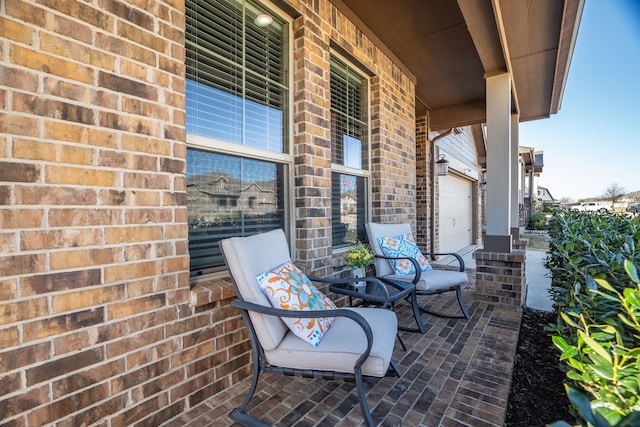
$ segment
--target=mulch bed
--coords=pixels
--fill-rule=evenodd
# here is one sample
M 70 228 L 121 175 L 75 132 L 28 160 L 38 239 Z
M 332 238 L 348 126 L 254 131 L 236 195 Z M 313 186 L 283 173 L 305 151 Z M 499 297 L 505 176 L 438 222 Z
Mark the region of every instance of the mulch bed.
M 505 423 L 505 427 L 528 427 L 543 426 L 561 420 L 573 423 L 574 419 L 569 410 L 570 405 L 563 386 L 567 375 L 562 371 L 559 359 L 559 353 L 553 346 L 551 339 L 552 334 L 543 330 L 546 324 L 555 323 L 555 313 L 540 311 L 524 307 L 521 326 Z

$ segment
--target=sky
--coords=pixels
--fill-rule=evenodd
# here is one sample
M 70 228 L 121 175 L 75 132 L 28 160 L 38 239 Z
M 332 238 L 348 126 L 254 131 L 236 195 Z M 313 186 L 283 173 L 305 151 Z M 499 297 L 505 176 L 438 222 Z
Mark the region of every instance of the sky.
M 567 198 L 577 202 L 581 199 L 600 196 L 614 183 L 624 188 L 625 192 L 640 191 L 640 0 L 586 0 L 564 94 L 559 112 L 546 119 L 520 123 L 518 144 L 544 151 L 544 166 L 537 185 L 547 188 L 556 200 Z

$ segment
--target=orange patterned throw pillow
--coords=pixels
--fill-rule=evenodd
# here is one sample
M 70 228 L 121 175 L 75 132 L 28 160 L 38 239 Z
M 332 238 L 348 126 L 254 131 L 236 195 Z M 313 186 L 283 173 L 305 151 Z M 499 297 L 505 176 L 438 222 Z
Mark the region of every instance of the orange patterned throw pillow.
M 335 304 L 325 295 L 316 288 L 305 274 L 289 261 L 270 272 L 264 273 L 257 277 L 260 287 L 271 303 L 274 308 L 297 311 L 327 310 L 336 309 Z M 282 320 L 295 335 L 316 347 L 318 346 L 322 337 L 333 321 L 332 317 L 316 318 L 299 318 L 283 317 Z

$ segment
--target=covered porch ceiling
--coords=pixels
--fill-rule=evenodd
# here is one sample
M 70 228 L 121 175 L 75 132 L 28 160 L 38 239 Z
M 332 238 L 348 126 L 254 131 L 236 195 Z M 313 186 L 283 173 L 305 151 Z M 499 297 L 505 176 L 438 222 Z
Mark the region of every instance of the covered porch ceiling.
M 360 24 L 365 32 L 394 58 L 416 80 L 416 115 L 429 113 L 431 130 L 438 130 L 486 122 L 486 92 L 485 77 L 508 72 L 512 75 L 513 113 L 518 113 L 521 122 L 545 118 L 559 111 L 584 3 L 583 0 L 331 0 L 341 11 Z

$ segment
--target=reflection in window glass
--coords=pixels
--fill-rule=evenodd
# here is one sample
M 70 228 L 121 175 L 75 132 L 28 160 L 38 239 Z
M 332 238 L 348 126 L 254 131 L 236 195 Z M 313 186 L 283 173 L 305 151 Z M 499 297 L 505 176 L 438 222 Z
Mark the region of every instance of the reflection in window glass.
M 332 176 L 332 243 L 334 247 L 354 244 L 358 241 L 364 241 L 365 237 L 364 224 L 366 220 L 366 209 L 365 178 L 345 174 L 333 173 Z
M 218 243 L 222 239 L 234 236 L 246 236 L 279 228 L 284 228 L 285 223 L 284 202 L 284 166 L 280 164 L 215 153 L 192 149 L 187 150 L 187 180 L 189 243 L 192 276 L 202 274 L 224 265 Z

